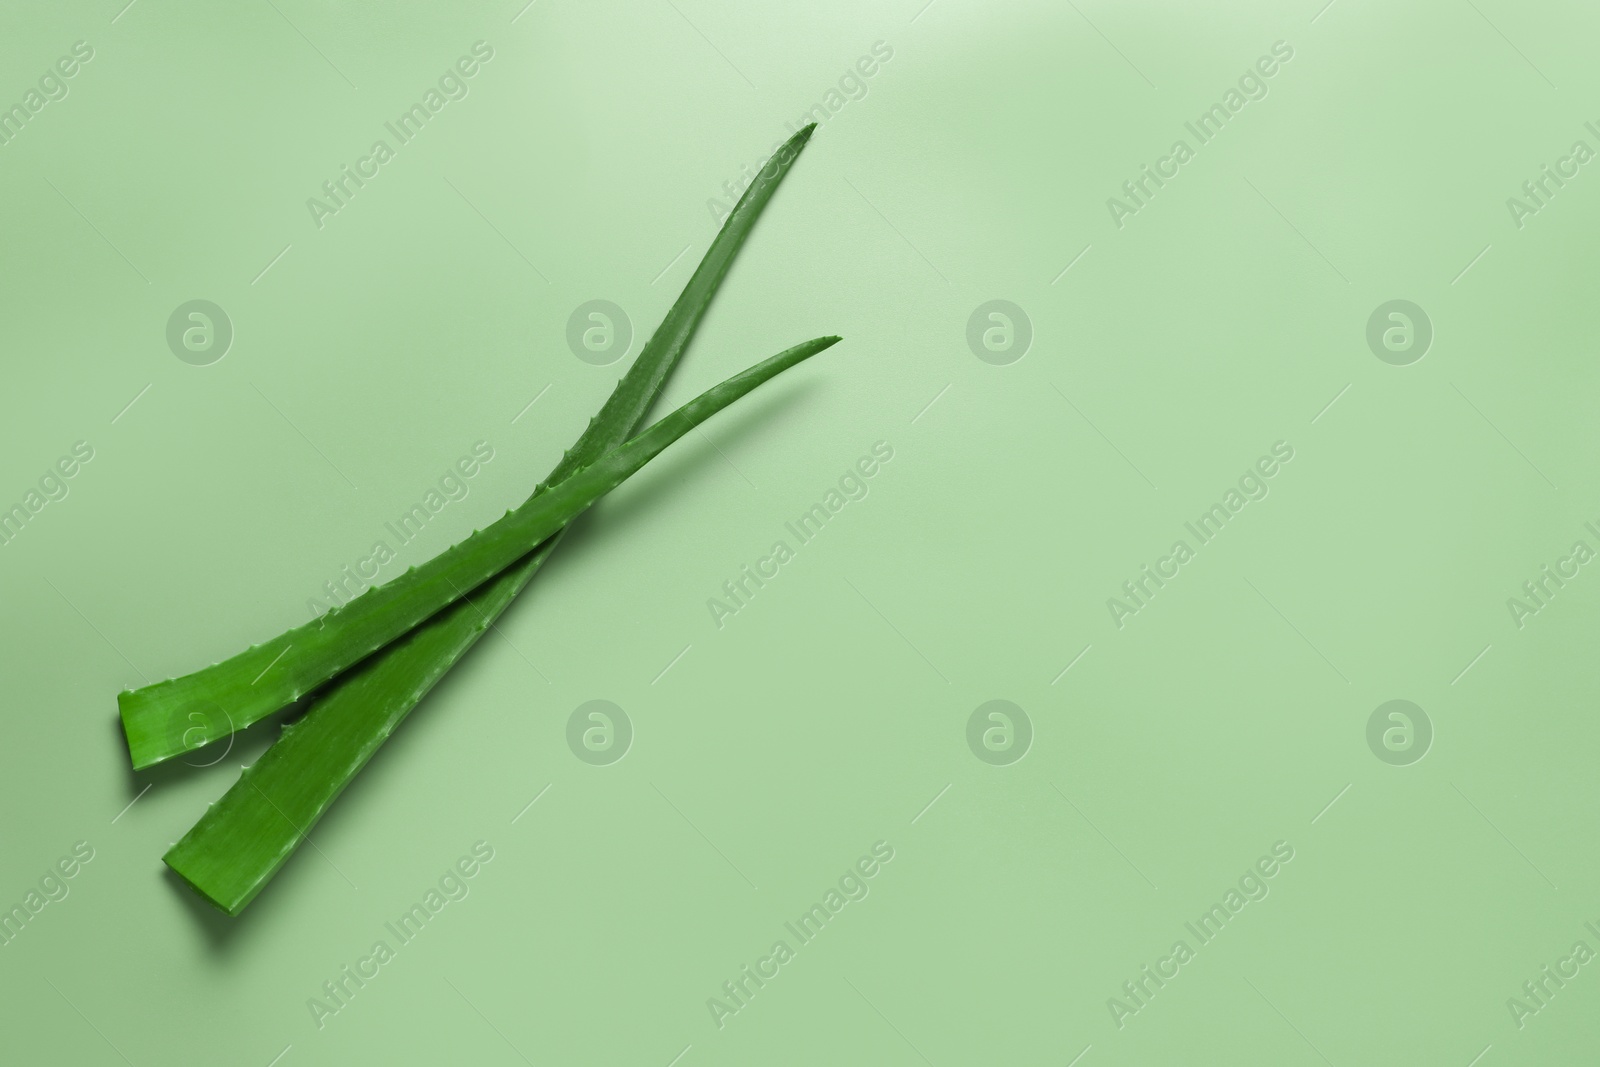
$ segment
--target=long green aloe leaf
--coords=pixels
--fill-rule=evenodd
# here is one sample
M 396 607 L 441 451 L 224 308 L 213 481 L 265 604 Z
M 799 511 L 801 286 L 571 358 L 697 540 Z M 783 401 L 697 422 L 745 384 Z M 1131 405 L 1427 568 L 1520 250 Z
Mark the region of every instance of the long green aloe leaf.
M 472 647 L 518 595 L 561 539 L 558 534 L 506 572 L 330 683 L 299 722 L 285 729 L 281 737 L 164 857 L 167 864 L 213 904 L 235 916 L 259 893 L 353 778 L 431 688 Z M 554 482 L 621 441 L 643 420 L 682 353 L 744 240 L 811 134 L 808 125 L 782 146 L 741 198 L 693 276 L 606 405 L 546 481 Z
M 319 618 L 201 671 L 120 695 L 119 704 L 134 766 L 139 769 L 199 746 L 185 717 L 196 709 L 222 708 L 236 729 L 295 702 L 305 692 L 354 665 L 509 567 L 690 430 L 769 379 L 838 342 L 835 336 L 799 344 L 711 388 L 634 438 L 439 555 Z
M 317 700 L 301 721 L 285 727 L 279 739 L 239 780 L 164 857 L 165 862 L 203 896 L 229 914 L 237 916 L 275 874 L 337 797 L 418 702 L 492 624 L 553 548 L 554 537 L 516 567 L 350 671 Z M 780 362 L 790 365 L 832 346 L 838 337 L 813 340 L 772 358 L 746 374 Z M 566 481 L 546 492 L 560 493 Z
M 710 301 L 755 222 L 814 131 L 814 123 L 799 130 L 777 150 L 740 199 L 686 287 L 611 397 L 534 496 L 616 446 L 638 425 L 686 347 Z M 119 705 L 134 767 L 141 769 L 241 729 L 300 696 L 281 697 L 295 686 L 279 684 L 272 696 L 256 687 L 271 674 L 278 683 L 289 681 L 277 661 L 264 661 L 257 653 L 268 646 L 277 649 L 272 655 L 287 658 L 288 652 L 275 641 L 200 672 L 119 695 Z M 505 588 L 482 590 L 486 604 L 499 603 L 493 617 L 517 595 L 553 547 L 553 543 L 531 553 L 507 573 Z M 259 660 L 261 672 L 242 690 L 241 677 L 231 670 Z M 277 707 L 259 710 L 277 699 Z M 438 667 L 441 676 L 450 664 Z

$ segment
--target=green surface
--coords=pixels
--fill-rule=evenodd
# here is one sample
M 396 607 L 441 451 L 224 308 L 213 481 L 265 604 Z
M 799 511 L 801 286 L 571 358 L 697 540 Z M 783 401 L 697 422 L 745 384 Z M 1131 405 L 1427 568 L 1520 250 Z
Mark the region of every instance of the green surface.
M 1520 221 L 1506 203 L 1600 128 L 1599 15 L 1577 4 L 1110 4 L 835 3 L 794 10 L 712 3 L 212 6 L 117 0 L 7 13 L 0 103 L 18 102 L 81 39 L 94 53 L 0 150 L 8 227 L 0 507 L 43 505 L 0 548 L 6 694 L 0 902 L 46 904 L 0 948 L 7 1059 L 95 1064 L 592 1063 L 936 1063 L 1585 1064 L 1600 1048 L 1599 982 L 1573 945 L 1600 952 L 1600 876 L 1594 855 L 1600 583 L 1572 545 L 1600 551 L 1592 288 L 1600 196 L 1593 160 Z M 821 128 L 662 399 L 672 406 L 792 337 L 843 333 L 852 359 L 800 367 L 601 503 L 531 593 L 419 709 L 246 916 L 218 916 L 162 868 L 159 856 L 271 741 L 272 725 L 140 777 L 128 773 L 114 693 L 196 667 L 306 620 L 328 584 L 388 542 L 396 574 L 523 499 L 627 365 L 568 348 L 568 318 L 596 298 L 624 308 L 637 346 L 716 233 L 719 199 L 820 104 Z M 1433 330 L 1424 358 L 1368 347 L 1368 318 L 1396 299 L 1422 307 Z M 168 348 L 168 318 L 193 299 L 220 305 L 232 324 L 226 356 Z M 1433 734 L 1421 761 L 1369 746 L 1369 719 L 1394 699 L 1422 708 Z M 1186 130 L 1281 41 L 1294 51 L 1207 144 Z M 305 203 L 383 137 L 394 153 L 320 228 Z M 1183 138 L 1193 155 L 1118 227 L 1106 202 Z M 1193 555 L 1133 614 L 1119 628 L 1106 604 L 1185 539 Z M 405 145 L 386 130 L 482 40 L 452 98 Z M 720 1029 L 707 1003 L 748 966 L 779 968 Z M 787 929 L 840 882 L 855 899 L 805 942 Z M 1123 992 L 1184 939 L 1189 957 L 1142 1006 Z M 1234 887 L 1255 896 L 1206 944 L 1187 930 Z M 1235 488 L 1247 502 L 1207 544 L 1185 529 Z M 433 489 L 442 506 L 405 545 L 387 529 Z M 838 487 L 840 508 L 805 542 L 786 528 Z M 1506 1002 L 1541 979 L 1553 993 L 1519 1027 Z M 481 441 L 494 455 L 473 478 L 440 482 Z M 434 902 L 438 912 L 404 942 L 385 925 Z M 1507 601 L 1541 578 L 1551 591 L 1518 620 Z M 766 561 L 769 576 L 734 602 L 721 588 Z M 334 1014 L 307 1004 L 341 978 L 352 992 Z

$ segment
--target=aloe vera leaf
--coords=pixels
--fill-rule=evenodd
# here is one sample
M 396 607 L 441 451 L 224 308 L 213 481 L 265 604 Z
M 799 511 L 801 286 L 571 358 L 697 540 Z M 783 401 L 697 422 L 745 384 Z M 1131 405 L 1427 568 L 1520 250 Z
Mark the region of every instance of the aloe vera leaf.
M 636 437 L 423 564 L 310 622 L 198 672 L 119 695 L 119 704 L 133 762 L 136 770 L 197 747 L 208 738 L 191 738 L 190 712 L 221 707 L 236 730 L 292 703 L 309 690 L 349 668 L 513 564 L 694 427 L 772 377 L 838 342 L 829 336 L 795 346 L 714 386 Z
M 163 861 L 201 895 L 231 916 L 238 916 L 273 877 L 339 795 L 416 704 L 490 626 L 518 591 L 508 577 L 526 581 L 539 562 L 531 557 L 473 595 L 462 598 L 428 625 L 419 626 L 349 672 L 319 698 L 301 721 L 285 727 L 281 736 L 165 855 Z M 788 358 L 789 365 L 833 345 L 839 338 L 827 337 L 795 347 L 759 366 Z M 552 544 L 548 540 L 534 556 L 547 554 Z M 548 492 L 560 493 L 569 482 L 562 482 Z M 686 419 L 680 434 L 696 423 Z
M 274 875 L 368 760 L 436 683 L 456 664 L 508 607 L 560 541 L 559 533 L 511 568 L 327 685 L 300 721 L 286 731 L 165 856 L 165 862 L 203 896 L 230 915 L 238 915 Z M 622 441 L 642 420 L 670 374 L 745 238 L 815 128 L 808 125 L 780 147 L 737 203 L 694 275 L 602 410 L 546 480 L 551 484 Z
M 572 448 L 533 495 L 538 494 L 617 445 L 635 429 L 688 344 L 706 308 L 760 214 L 816 128 L 809 123 L 780 146 L 740 198 L 700 265 L 633 365 Z M 180 684 L 207 673 L 202 672 L 119 695 L 118 702 L 134 768 L 141 769 L 245 727 L 269 712 L 243 713 L 218 702 L 212 694 L 190 690 L 187 702 Z M 503 599 L 505 604 L 515 597 L 545 557 L 530 552 L 526 572 Z

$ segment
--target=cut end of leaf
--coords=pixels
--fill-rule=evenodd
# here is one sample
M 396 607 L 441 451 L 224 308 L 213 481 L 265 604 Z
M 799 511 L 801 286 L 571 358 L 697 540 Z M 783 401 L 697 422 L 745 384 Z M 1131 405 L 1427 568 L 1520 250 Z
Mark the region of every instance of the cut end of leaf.
M 118 694 L 117 699 L 119 715 L 133 770 L 143 770 L 166 758 L 165 748 L 156 737 L 144 728 L 144 719 L 138 708 L 140 703 L 137 691 L 128 690 Z
M 178 850 L 176 846 L 163 856 L 163 861 L 174 874 L 210 905 L 232 918 L 237 918 L 248 904 L 251 898 L 232 902 L 232 906 L 219 900 L 210 893 L 181 866 L 183 860 L 181 856 L 175 856 Z

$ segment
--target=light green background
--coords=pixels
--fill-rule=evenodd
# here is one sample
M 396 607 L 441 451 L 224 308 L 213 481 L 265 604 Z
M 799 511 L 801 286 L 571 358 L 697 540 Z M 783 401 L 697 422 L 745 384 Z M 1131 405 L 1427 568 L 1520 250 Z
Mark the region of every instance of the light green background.
M 96 856 L 0 955 L 1 1059 L 82 1064 L 604 1063 L 609 1064 L 1580 1064 L 1598 1055 L 1600 970 L 1589 964 L 1519 1029 L 1505 1003 L 1600 923 L 1595 656 L 1600 572 L 1588 566 L 1519 630 L 1505 602 L 1598 521 L 1594 288 L 1600 181 L 1591 163 L 1519 230 L 1505 202 L 1600 119 L 1593 7 L 1494 0 L 1177 3 L 908 1 L 771 7 L 712 0 L 435 4 L 110 1 L 8 9 L 0 39 L 0 105 L 8 106 L 79 39 L 95 56 L 0 154 L 5 230 L 0 504 L 10 506 L 79 439 L 95 459 L 0 554 L 4 696 L 0 904 L 15 904 L 79 840 Z M 305 601 L 480 439 L 497 457 L 403 558 L 416 563 L 524 497 L 626 366 L 581 363 L 563 341 L 573 308 L 604 297 L 630 313 L 637 352 L 717 230 L 706 201 L 752 165 L 879 40 L 894 54 L 822 127 L 743 253 L 665 399 L 672 403 L 800 339 L 837 331 L 847 341 L 710 423 L 597 508 L 501 626 L 418 710 L 250 911 L 230 922 L 165 873 L 158 857 L 271 741 L 264 723 L 213 766 L 131 775 L 113 716 L 118 689 L 198 668 L 306 618 Z M 879 439 L 895 459 L 721 630 L 705 603 Z M 495 58 L 321 230 L 304 203 L 480 39 Z M 1123 629 L 1105 604 L 1279 440 L 1295 459 Z M 480 839 L 496 858 L 320 1030 L 306 1004 Z M 1120 230 L 1105 204 L 1280 39 L 1294 58 Z M 1106 1005 L 1279 840 L 1295 859 L 1120 1030 Z M 880 839 L 895 858 L 723 1028 L 706 1005 Z M 621 762 L 594 768 L 566 748 L 566 718 L 591 698 L 618 702 L 637 732 Z M 224 360 L 196 368 L 167 350 L 167 316 L 196 297 L 222 305 L 237 334 Z M 1367 316 L 1397 297 L 1424 307 L 1436 336 L 1421 362 L 1391 367 L 1366 347 Z M 1021 762 L 991 767 L 967 749 L 967 717 L 991 698 L 1017 702 L 1036 734 Z M 1436 734 L 1421 762 L 1391 767 L 1366 745 L 1368 715 L 1396 697 L 1422 706 Z M 1022 306 L 1035 332 L 1024 359 L 995 367 L 967 349 L 968 315 L 996 297 Z

